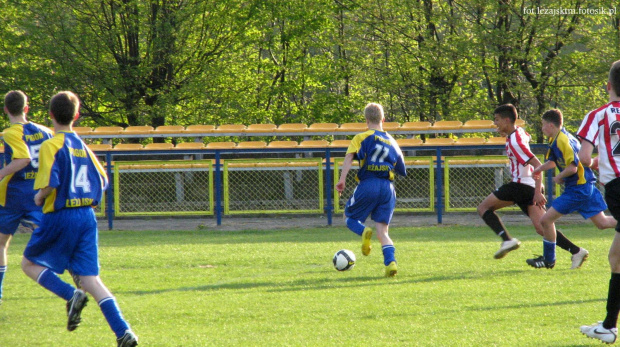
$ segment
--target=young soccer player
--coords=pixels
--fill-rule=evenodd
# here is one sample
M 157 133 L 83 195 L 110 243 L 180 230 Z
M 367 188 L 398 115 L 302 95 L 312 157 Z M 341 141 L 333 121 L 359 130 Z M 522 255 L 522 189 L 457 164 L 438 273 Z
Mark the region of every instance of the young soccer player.
M 494 254 L 494 259 L 500 259 L 506 256 L 510 251 L 518 249 L 521 241 L 510 236 L 504 225 L 495 211 L 502 208 L 516 204 L 531 220 L 537 233 L 543 237 L 543 230 L 540 220 L 545 211 L 544 207 L 546 200 L 542 191 L 542 184 L 540 175 L 535 178 L 532 174 L 533 170 L 541 165 L 539 159 L 531 152 L 529 144 L 530 136 L 524 129 L 515 125 L 518 116 L 516 108 L 511 104 L 505 104 L 497 107 L 494 111 L 494 122 L 499 132 L 507 137 L 505 146 L 510 165 L 512 181 L 503 185 L 491 194 L 480 203 L 477 209 L 479 215 L 488 226 L 503 240 L 499 250 Z M 561 232 L 557 229 L 557 245 L 571 253 L 573 267 L 583 262 L 583 258 L 587 254 L 565 237 Z
M 0 171 L 0 304 L 2 299 L 3 282 L 7 268 L 7 251 L 12 237 L 17 230 L 20 224 L 33 228 L 40 223 L 42 216 L 41 207 L 35 205 L 33 199 L 35 194 L 34 181 L 39 166 L 38 161 L 40 144 L 53 136 L 52 131 L 44 126 L 28 121 L 26 115 L 29 109 L 27 102 L 27 97 L 21 90 L 8 91 L 4 98 L 4 111 L 8 116 L 11 126 L 4 131 L 3 139 L 4 143 L 4 166 Z
M 359 169 L 356 178 L 359 182 L 345 208 L 346 224 L 349 229 L 362 237 L 362 254 L 368 256 L 371 250 L 372 229 L 363 225 L 369 215 L 376 222 L 377 236 L 381 243 L 383 252 L 386 278 L 396 276 L 397 268 L 393 242 L 388 234 L 388 230 L 395 206 L 396 198 L 393 182 L 395 172 L 400 175 L 406 176 L 406 170 L 402 153 L 396 141 L 382 129 L 382 125 L 385 120 L 382 105 L 371 103 L 365 107 L 364 114 L 369 130 L 354 137 L 349 146 L 342 167 L 341 176 L 335 188 L 339 193 L 343 192 L 347 175 L 355 158 L 359 161 Z
M 620 220 L 620 121 L 620 60 L 613 62 L 610 70 L 607 85 L 607 90 L 609 97 L 609 102 L 599 108 L 592 111 L 586 115 L 577 133 L 577 137 L 581 139 L 581 148 L 579 152 L 579 159 L 585 167 L 599 168 L 599 180 L 605 187 L 605 200 L 612 215 L 616 220 Z M 617 322 L 620 309 L 620 225 L 616 225 L 616 232 L 609 251 L 609 262 L 611 269 L 606 309 L 607 313 L 604 321 L 588 326 L 581 326 L 580 331 L 587 336 L 608 343 L 615 343 L 617 336 Z M 591 159 L 594 146 L 598 147 L 598 158 Z
M 606 216 L 604 212 L 607 208 L 602 195 L 595 185 L 596 177 L 589 167 L 584 167 L 577 156 L 581 146 L 576 138 L 569 133 L 563 126 L 563 116 L 560 110 L 553 109 L 544 113 L 542 117 L 542 131 L 544 135 L 550 138 L 549 148 L 546 157 L 546 162 L 534 170 L 533 174 L 537 175 L 544 171 L 557 167 L 561 172 L 552 179 L 557 184 L 565 184 L 564 192 L 552 202 L 551 206 L 544 214 L 541 221 L 544 233 L 543 242 L 543 256 L 526 260 L 527 264 L 536 268 L 553 268 L 555 263 L 556 230 L 554 222 L 562 216 L 577 211 L 586 219 L 590 219 L 599 229 L 614 228 L 617 223 L 613 217 Z M 582 262 L 588 257 L 588 251 L 583 248 L 579 251 L 586 254 L 581 258 Z M 580 267 L 581 263 L 573 264 L 573 269 Z
M 104 170 L 95 156 L 72 130 L 73 121 L 78 117 L 79 101 L 76 95 L 71 92 L 60 92 L 51 99 L 49 113 L 56 133 L 53 138 L 43 143 L 40 150 L 40 169 L 34 184 L 34 189 L 40 189 L 34 198 L 36 204 L 43 207 L 43 219 L 40 227 L 35 230 L 24 252 L 22 267 L 27 275 L 45 288 L 67 301 L 68 331 L 74 331 L 81 321 L 81 312 L 88 300 L 86 293 L 61 280 L 56 274 L 61 274 L 67 269 L 79 276 L 84 290 L 92 295 L 97 302 L 105 318 L 116 335 L 118 347 L 137 346 L 137 338 L 123 317 L 115 299 L 99 277 L 97 221 L 92 207 L 99 203 L 108 180 Z

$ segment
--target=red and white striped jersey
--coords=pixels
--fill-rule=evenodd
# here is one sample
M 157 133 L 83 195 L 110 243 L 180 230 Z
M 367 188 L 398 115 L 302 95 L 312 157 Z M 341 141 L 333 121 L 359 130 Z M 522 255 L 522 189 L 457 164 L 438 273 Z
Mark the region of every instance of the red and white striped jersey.
M 614 101 L 588 113 L 584 119 L 577 133 L 578 137 L 589 142 L 598 147 L 599 159 L 599 180 L 603 185 L 620 176 L 620 102 Z
M 531 151 L 529 143 L 530 143 L 531 137 L 523 128 L 517 126 L 515 131 L 508 135 L 507 138 L 505 147 L 510 164 L 510 169 L 512 178 L 512 182 L 520 183 L 535 187 L 535 180 L 532 178 L 533 166 L 526 163 L 535 156 Z

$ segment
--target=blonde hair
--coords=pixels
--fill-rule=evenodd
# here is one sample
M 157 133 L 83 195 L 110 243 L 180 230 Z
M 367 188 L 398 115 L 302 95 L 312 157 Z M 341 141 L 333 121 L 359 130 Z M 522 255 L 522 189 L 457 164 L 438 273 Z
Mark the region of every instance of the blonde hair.
M 372 124 L 380 124 L 382 121 L 384 117 L 384 113 L 383 109 L 381 105 L 376 103 L 370 103 L 364 108 L 364 113 L 366 120 Z

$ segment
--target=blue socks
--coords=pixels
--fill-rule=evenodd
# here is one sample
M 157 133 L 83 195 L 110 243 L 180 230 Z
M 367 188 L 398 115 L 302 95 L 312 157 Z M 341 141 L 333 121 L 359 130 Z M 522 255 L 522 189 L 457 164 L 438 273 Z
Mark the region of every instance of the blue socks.
M 353 218 L 346 218 L 346 224 L 349 229 L 358 235 L 361 236 L 365 228 L 365 226 L 361 221 L 352 219 Z
M 346 218 L 346 224 L 349 229 L 355 233 L 360 236 L 364 233 L 365 225 L 361 221 L 350 218 Z M 382 247 L 382 249 L 384 258 L 384 262 L 385 266 L 389 265 L 391 262 L 395 261 L 395 247 L 392 245 L 386 245 Z
M 130 329 L 128 324 L 123 317 L 119 307 L 116 301 L 113 297 L 109 297 L 103 299 L 98 303 L 103 314 L 112 330 L 118 338 L 122 337 L 126 331 Z
M 396 261 L 395 258 L 395 247 L 392 245 L 384 245 L 386 246 L 382 246 L 382 248 L 384 259 L 384 265 L 386 266 L 390 264 L 391 262 Z
M 46 268 L 38 275 L 37 281 L 40 285 L 67 301 L 71 299 L 76 289 L 69 284 L 63 281 L 50 269 Z
M 555 253 L 556 247 L 556 243 L 543 239 L 543 251 L 544 259 L 549 263 L 555 263 L 556 259 L 556 251 Z
M 5 273 L 7 269 L 7 266 L 0 266 L 0 298 L 2 298 L 2 286 Z

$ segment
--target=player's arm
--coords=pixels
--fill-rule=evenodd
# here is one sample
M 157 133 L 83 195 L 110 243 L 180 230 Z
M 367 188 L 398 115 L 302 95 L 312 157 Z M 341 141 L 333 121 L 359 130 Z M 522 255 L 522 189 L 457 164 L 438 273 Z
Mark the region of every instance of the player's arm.
M 37 206 L 41 206 L 44 204 L 45 198 L 51 194 L 54 190 L 55 189 L 47 185 L 47 187 L 40 189 L 37 193 L 34 198 L 34 201 Z
M 24 168 L 29 164 L 31 160 L 26 158 L 16 158 L 18 159 L 13 159 L 10 163 L 0 170 L 0 180 L 7 176 L 15 173 Z
M 590 167 L 595 168 L 594 165 L 598 166 L 598 158 L 592 159 L 592 154 L 594 149 L 594 145 L 589 141 L 581 138 L 581 147 L 578 153 L 579 162 L 580 161 L 584 167 Z
M 558 175 L 556 175 L 553 179 L 556 184 L 559 184 L 563 183 L 564 179 L 565 178 L 573 175 L 578 172 L 578 168 L 575 162 L 571 162 L 571 163 L 567 165 L 565 169 L 561 171 Z
M 545 163 L 541 165 L 534 169 L 533 174 L 534 175 L 540 174 L 539 173 L 547 170 L 552 169 L 556 167 L 556 165 L 554 161 L 546 161 Z
M 347 153 L 344 160 L 342 165 L 340 178 L 335 188 L 339 193 L 340 194 L 343 192 L 346 184 L 346 178 L 349 171 L 352 165 L 353 160 L 355 155 L 355 153 Z
M 12 148 L 13 152 L 11 163 L 10 163 L 0 170 L 0 179 L 12 174 L 26 167 L 31 161 L 30 151 L 27 145 L 22 138 L 22 134 L 12 129 L 8 129 L 4 135 L 4 140 L 6 144 Z
M 406 166 L 405 165 L 404 158 L 401 156 L 399 156 L 394 167 L 394 171 L 401 176 L 407 176 Z
M 533 176 L 535 183 L 535 192 L 533 201 L 535 205 L 542 206 L 546 204 L 547 200 L 542 193 L 542 175 Z M 542 165 L 539 159 L 535 156 L 530 158 L 526 164 L 532 165 L 535 170 Z

